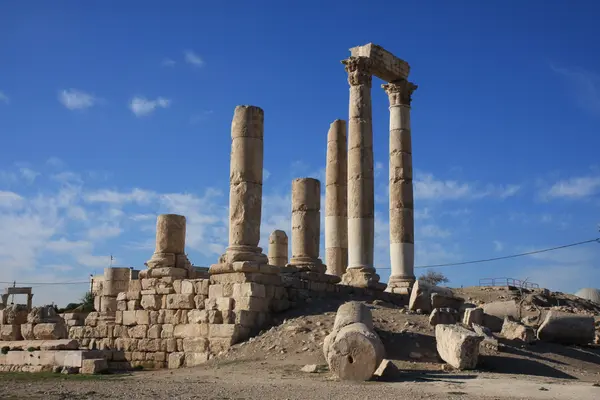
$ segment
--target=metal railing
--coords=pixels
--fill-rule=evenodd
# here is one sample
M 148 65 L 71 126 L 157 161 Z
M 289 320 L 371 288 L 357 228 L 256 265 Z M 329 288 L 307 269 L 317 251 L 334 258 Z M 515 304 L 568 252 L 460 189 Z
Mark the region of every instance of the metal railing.
M 488 286 L 486 287 L 495 286 L 511 286 L 520 288 L 531 289 L 539 289 L 539 284 L 512 278 L 502 278 L 483 278 L 479 280 L 479 286 Z

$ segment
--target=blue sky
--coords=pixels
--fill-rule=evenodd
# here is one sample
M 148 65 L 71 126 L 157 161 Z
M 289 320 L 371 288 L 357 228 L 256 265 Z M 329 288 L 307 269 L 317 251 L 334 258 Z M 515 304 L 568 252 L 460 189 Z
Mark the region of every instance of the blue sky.
M 155 215 L 169 211 L 188 216 L 188 251 L 194 264 L 207 266 L 215 262 L 227 243 L 227 208 L 231 117 L 236 104 L 255 104 L 265 110 L 265 175 L 261 245 L 273 229 L 290 230 L 290 194 L 292 178 L 308 176 L 324 179 L 327 128 L 334 119 L 348 117 L 348 84 L 341 60 L 349 56 L 348 48 L 374 41 L 411 64 L 411 80 L 420 86 L 413 96 L 412 128 L 415 187 L 417 266 L 514 254 L 598 237 L 600 203 L 600 135 L 600 52 L 597 2 L 495 1 L 314 2 L 236 1 L 223 2 L 161 1 L 49 2 L 25 1 L 0 3 L 0 281 L 43 282 L 83 281 L 108 265 L 111 252 L 117 265 L 141 267 L 153 252 Z M 600 245 L 593 244 L 506 261 L 441 268 L 454 285 L 474 285 L 484 277 L 527 278 L 551 289 L 572 292 L 584 286 L 600 287 Z M 389 277 L 387 179 L 388 157 L 388 99 L 375 78 L 372 91 L 376 190 L 376 264 L 384 281 Z M 85 290 L 86 285 L 36 286 L 36 302 L 73 300 Z

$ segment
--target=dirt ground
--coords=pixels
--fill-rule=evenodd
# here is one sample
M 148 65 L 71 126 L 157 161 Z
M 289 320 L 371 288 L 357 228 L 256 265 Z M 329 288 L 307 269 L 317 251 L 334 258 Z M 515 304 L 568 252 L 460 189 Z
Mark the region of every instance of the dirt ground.
M 0 374 L 0 398 L 5 399 L 212 399 L 367 399 L 482 399 L 600 399 L 600 346 L 572 347 L 540 342 L 530 345 L 500 339 L 499 352 L 486 352 L 481 355 L 477 371 L 449 371 L 437 356 L 433 329 L 428 323 L 428 316 L 408 313 L 406 309 L 375 301 L 370 304 L 376 329 L 386 347 L 386 355 L 399 369 L 399 373 L 389 379 L 358 383 L 339 382 L 327 369 L 322 352 L 323 340 L 332 327 L 339 301 L 314 299 L 307 307 L 281 315 L 273 328 L 246 342 L 238 344 L 200 367 L 176 370 L 142 371 L 131 374 L 93 377 L 77 376 L 40 376 L 21 374 Z M 515 294 L 506 290 L 489 290 L 466 288 L 460 294 L 475 303 L 509 299 Z M 589 304 L 555 294 L 549 301 L 599 315 Z M 319 373 L 300 372 L 307 363 L 320 365 Z

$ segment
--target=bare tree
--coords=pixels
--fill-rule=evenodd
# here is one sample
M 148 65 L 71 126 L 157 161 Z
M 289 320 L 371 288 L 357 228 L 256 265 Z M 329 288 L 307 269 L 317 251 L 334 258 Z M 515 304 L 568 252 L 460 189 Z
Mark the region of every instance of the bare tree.
M 424 281 L 432 285 L 437 285 L 440 283 L 445 283 L 449 282 L 449 280 L 445 275 L 440 272 L 437 272 L 432 270 L 428 270 L 428 271 L 419 277 L 419 280 Z

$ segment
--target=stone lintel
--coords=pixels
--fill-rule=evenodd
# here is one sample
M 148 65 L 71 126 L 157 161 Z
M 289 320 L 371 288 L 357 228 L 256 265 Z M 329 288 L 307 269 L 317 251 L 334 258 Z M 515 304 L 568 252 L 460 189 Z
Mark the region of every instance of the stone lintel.
M 30 287 L 7 287 L 5 293 L 9 295 L 14 295 L 23 294 L 28 295 L 32 294 L 32 288 Z
M 369 42 L 368 44 L 351 48 L 350 50 L 351 56 L 358 57 L 364 57 L 369 58 L 372 62 L 372 74 L 387 82 L 393 82 L 397 80 L 404 79 L 408 77 L 410 70 L 409 64 L 405 61 L 395 56 L 380 46 Z

